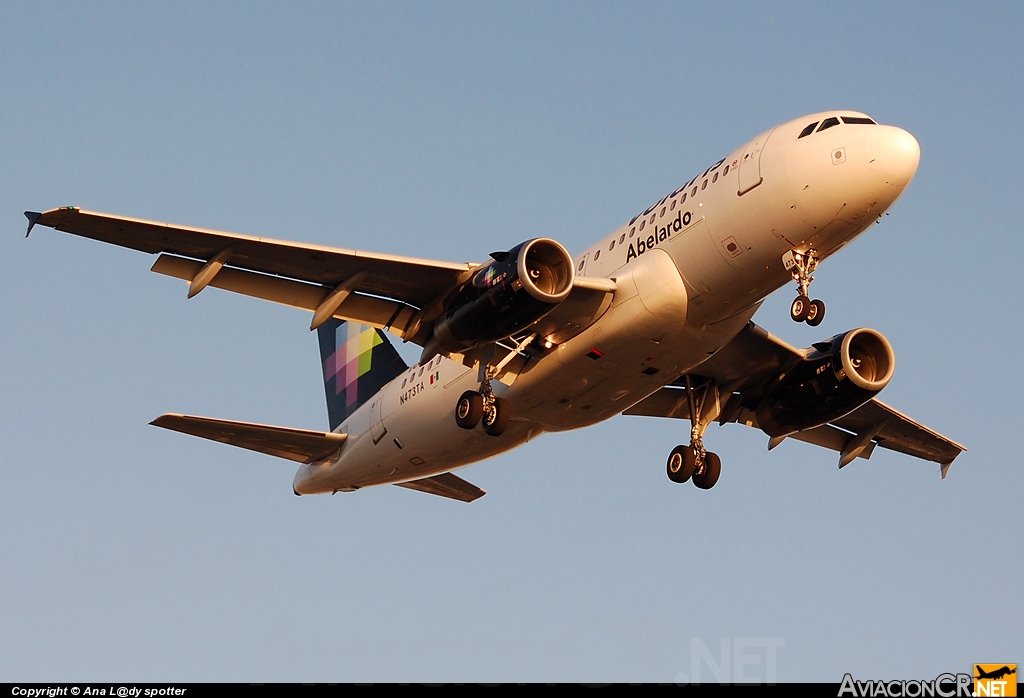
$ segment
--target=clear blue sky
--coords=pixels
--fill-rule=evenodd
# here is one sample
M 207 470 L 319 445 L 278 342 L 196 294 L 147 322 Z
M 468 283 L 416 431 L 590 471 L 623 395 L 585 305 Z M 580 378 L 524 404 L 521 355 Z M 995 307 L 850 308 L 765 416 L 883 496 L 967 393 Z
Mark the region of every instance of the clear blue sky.
M 765 637 L 777 642 L 777 679 L 926 678 L 981 662 L 1022 662 L 1021 445 L 1022 120 L 1024 7 L 1020 3 L 778 4 L 508 3 L 223 4 L 3 2 L 0 16 L 0 680 L 294 681 L 675 680 L 692 673 L 691 650 Z M 316 429 L 327 426 L 316 342 L 306 313 L 212 290 L 186 302 L 184 283 L 149 273 L 152 257 L 39 228 L 25 241 L 23 212 L 63 205 L 265 236 L 455 261 L 471 260 L 542 234 L 578 251 L 757 133 L 802 114 L 833 108 L 857 109 L 916 134 L 923 152 L 918 176 L 888 218 L 820 267 L 814 293 L 828 302 L 828 317 L 816 330 L 787 319 L 792 288 L 777 291 L 754 319 L 801 347 L 851 327 L 872 326 L 890 338 L 899 362 L 883 400 L 970 447 L 941 482 L 937 467 L 883 450 L 838 472 L 835 454 L 790 441 L 768 454 L 763 433 L 735 425 L 711 429 L 706 440 L 725 462 L 721 481 L 710 493 L 671 484 L 663 472 L 667 452 L 687 439 L 685 422 L 621 417 L 583 431 L 550 436 L 459 473 L 489 492 L 471 506 L 389 486 L 346 495 L 296 498 L 290 492 L 293 464 L 150 427 L 147 422 L 168 410 Z M 756 651 L 747 675 L 765 678 L 766 655 Z

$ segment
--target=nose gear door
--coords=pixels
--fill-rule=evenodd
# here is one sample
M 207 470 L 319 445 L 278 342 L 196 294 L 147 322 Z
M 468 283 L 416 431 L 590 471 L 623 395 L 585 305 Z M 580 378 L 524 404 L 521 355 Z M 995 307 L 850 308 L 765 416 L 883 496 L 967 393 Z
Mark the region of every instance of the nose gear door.
M 740 159 L 738 181 L 738 195 L 743 195 L 762 183 L 763 179 L 760 167 L 760 160 L 764 146 L 775 129 L 759 137 L 747 145 Z

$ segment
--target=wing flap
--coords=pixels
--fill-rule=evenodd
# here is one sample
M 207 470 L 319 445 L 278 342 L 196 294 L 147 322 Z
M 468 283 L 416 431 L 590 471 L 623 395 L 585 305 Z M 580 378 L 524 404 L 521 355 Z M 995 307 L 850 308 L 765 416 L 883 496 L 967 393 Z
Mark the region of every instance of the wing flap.
M 951 463 L 960 453 L 968 450 L 964 446 L 928 428 L 877 399 L 873 399 L 853 412 L 835 421 L 834 425 L 857 434 L 875 424 L 884 423 L 875 439 L 880 447 L 885 448 L 923 459 L 943 464 Z
M 398 484 L 398 486 L 422 492 L 466 502 L 471 502 L 483 496 L 485 491 L 451 473 L 444 474 Z
M 179 432 L 302 463 L 309 464 L 328 458 L 339 450 L 347 438 L 347 434 L 340 434 L 178 414 L 165 414 L 152 421 L 152 425 Z
M 111 215 L 81 210 L 75 207 L 64 207 L 40 213 L 25 212 L 31 222 L 72 234 L 153 254 L 161 252 L 208 261 L 223 255 L 225 265 L 265 274 L 280 276 L 333 288 L 361 272 L 368 271 L 354 290 L 369 294 L 391 298 L 420 307 L 436 301 L 438 296 L 464 278 L 475 265 L 450 263 L 298 243 Z
M 209 281 L 210 286 L 249 296 L 311 311 L 315 311 L 330 293 L 331 289 L 303 282 L 232 268 L 224 268 Z M 381 329 L 387 329 L 405 340 L 404 328 L 408 326 L 416 311 L 403 303 L 383 298 L 352 293 L 333 311 L 333 317 L 351 321 Z M 162 254 L 153 265 L 152 271 L 169 276 L 190 281 L 203 267 L 203 262 Z

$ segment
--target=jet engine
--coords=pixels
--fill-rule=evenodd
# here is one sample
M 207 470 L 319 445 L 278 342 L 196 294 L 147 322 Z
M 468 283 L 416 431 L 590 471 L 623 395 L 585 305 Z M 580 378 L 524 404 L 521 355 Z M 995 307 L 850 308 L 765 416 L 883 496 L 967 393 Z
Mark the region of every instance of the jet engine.
M 574 267 L 572 258 L 563 246 L 551 239 L 537 238 L 522 243 L 505 252 L 492 253 L 494 260 L 476 272 L 448 303 L 443 314 L 434 324 L 433 339 L 441 349 L 450 352 L 459 352 L 508 337 L 528 327 L 552 310 L 569 295 L 574 282 Z
M 757 408 L 756 413 L 759 427 L 772 437 L 782 436 L 822 425 L 848 414 L 868 401 L 887 385 L 894 372 L 895 358 L 892 348 L 883 335 L 871 329 L 861 328 L 837 335 L 830 340 L 813 345 L 814 350 L 795 366 L 781 374 Z

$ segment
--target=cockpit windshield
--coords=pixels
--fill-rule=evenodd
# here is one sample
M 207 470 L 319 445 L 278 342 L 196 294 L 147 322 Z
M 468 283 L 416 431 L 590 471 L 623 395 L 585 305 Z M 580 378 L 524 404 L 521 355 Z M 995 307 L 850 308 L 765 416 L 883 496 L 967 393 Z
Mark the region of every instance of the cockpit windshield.
M 799 140 L 816 132 L 820 132 L 837 125 L 844 124 L 852 124 L 877 125 L 877 122 L 868 117 L 858 116 L 844 116 L 840 117 L 830 117 L 820 122 L 816 121 L 806 126 L 801 132 L 798 137 Z

